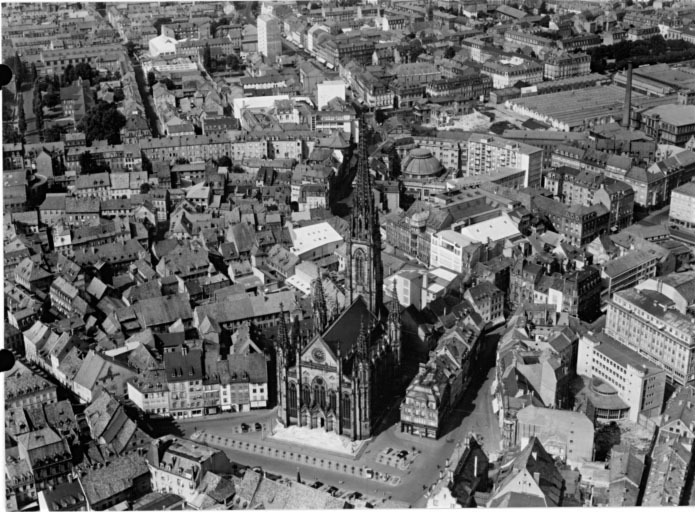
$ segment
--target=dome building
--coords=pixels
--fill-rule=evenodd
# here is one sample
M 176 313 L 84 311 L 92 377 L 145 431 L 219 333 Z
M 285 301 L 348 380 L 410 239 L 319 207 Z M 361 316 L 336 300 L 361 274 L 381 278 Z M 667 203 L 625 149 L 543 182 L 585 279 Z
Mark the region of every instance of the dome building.
M 440 176 L 443 171 L 443 167 L 437 158 L 433 156 L 430 150 L 425 148 L 415 148 L 410 151 L 409 155 L 405 158 L 402 166 L 404 179 L 424 180 Z

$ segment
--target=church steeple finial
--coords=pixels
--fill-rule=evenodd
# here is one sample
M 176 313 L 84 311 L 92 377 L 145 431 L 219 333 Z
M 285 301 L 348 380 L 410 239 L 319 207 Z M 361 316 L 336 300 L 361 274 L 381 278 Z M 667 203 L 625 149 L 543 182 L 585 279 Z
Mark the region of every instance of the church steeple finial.
M 400 318 L 400 311 L 401 313 L 400 303 L 398 299 L 397 290 L 396 280 L 394 277 L 393 282 L 392 291 L 392 300 L 390 304 L 389 312 L 391 317 Z

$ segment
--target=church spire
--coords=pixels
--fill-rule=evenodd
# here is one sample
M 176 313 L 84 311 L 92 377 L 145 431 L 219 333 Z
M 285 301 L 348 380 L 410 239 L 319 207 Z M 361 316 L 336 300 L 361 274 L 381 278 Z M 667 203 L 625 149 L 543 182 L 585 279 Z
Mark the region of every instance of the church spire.
M 350 235 L 347 241 L 347 262 L 346 277 L 349 302 L 353 302 L 359 294 L 364 298 L 371 312 L 380 319 L 383 305 L 383 267 L 381 259 L 381 237 L 378 212 L 375 206 L 374 195 L 374 184 L 369 168 L 368 152 L 367 147 L 366 117 L 364 113 L 360 116 L 359 125 L 358 159 L 353 191 L 353 204 L 350 223 Z
M 389 306 L 389 317 L 392 318 L 400 319 L 400 315 L 401 311 L 400 303 L 398 299 L 397 290 L 396 279 L 394 278 L 392 282 L 393 283 L 392 290 L 392 300 Z
M 319 270 L 319 275 L 313 282 L 312 304 L 314 312 L 314 335 L 322 335 L 328 326 L 328 314 L 326 301 L 323 286 L 321 274 Z
M 369 168 L 366 128 L 366 118 L 363 113 L 359 120 L 358 165 L 355 181 L 351 229 L 352 238 L 357 238 L 365 241 L 372 239 L 374 235 L 373 230 L 375 226 L 378 232 L 378 222 L 376 218 L 376 214 L 374 202 L 372 177 Z

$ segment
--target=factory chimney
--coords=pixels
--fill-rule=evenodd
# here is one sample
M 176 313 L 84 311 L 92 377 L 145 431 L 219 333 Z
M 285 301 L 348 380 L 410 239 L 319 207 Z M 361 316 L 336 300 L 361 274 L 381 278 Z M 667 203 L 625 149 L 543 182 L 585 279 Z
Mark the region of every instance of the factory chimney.
M 628 62 L 628 66 L 626 78 L 626 87 L 624 105 L 624 109 L 622 122 L 622 126 L 627 129 L 631 128 L 630 127 L 631 115 L 631 104 L 632 82 L 633 65 L 631 61 Z

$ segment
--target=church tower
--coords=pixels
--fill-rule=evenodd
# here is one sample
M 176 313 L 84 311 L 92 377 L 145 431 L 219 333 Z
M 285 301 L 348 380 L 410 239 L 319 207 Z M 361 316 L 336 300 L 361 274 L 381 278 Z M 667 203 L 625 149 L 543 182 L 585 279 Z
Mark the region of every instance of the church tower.
M 350 223 L 350 232 L 346 249 L 347 265 L 346 272 L 348 292 L 350 303 L 359 295 L 362 295 L 374 315 L 380 316 L 383 299 L 383 268 L 381 258 L 381 238 L 378 214 L 374 204 L 373 181 L 369 168 L 366 137 L 366 122 L 363 114 L 359 121 L 358 166 L 353 193 L 353 205 Z

